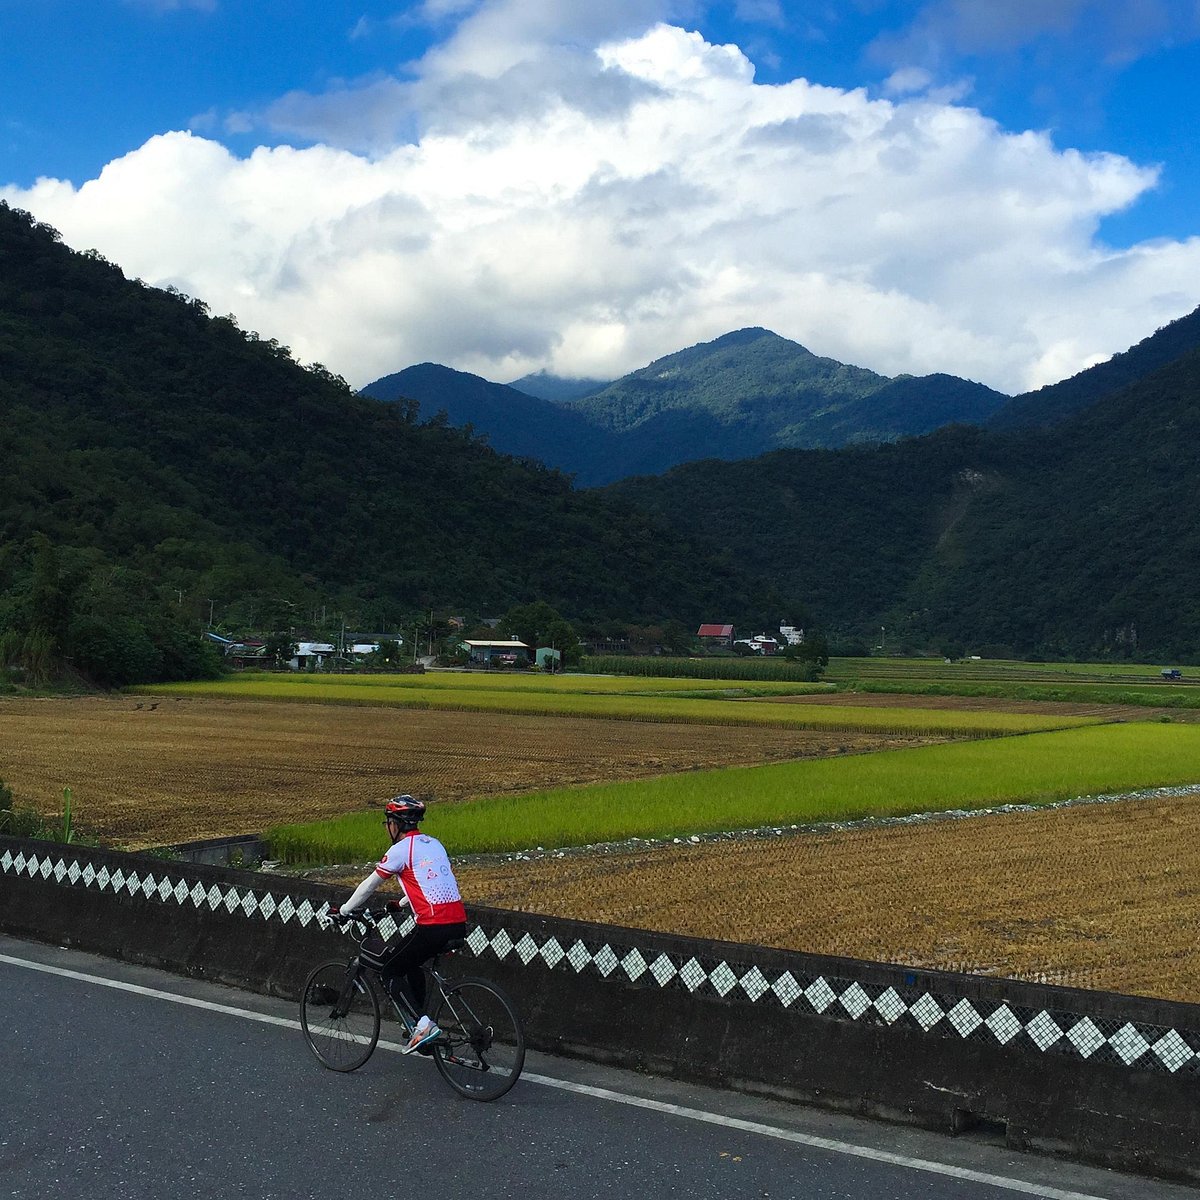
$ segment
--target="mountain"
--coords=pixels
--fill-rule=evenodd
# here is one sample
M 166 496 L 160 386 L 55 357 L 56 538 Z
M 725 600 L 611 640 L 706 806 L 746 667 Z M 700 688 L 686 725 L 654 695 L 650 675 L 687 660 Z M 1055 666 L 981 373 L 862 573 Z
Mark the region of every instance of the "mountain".
M 282 346 L 208 315 L 203 302 L 131 281 L 98 254 L 75 254 L 48 228 L 0 203 L 0 666 L 19 660 L 31 671 L 51 650 L 110 683 L 201 672 L 194 633 L 203 612 L 286 631 L 326 604 L 357 624 L 387 628 L 399 615 L 430 607 L 487 614 L 541 598 L 572 619 L 751 623 L 788 613 L 845 638 L 866 639 L 885 625 L 888 645 L 924 648 L 950 639 L 981 652 L 1200 660 L 1200 528 L 1193 517 L 1200 474 L 1200 350 L 1188 351 L 1050 427 L 993 431 L 956 424 L 916 438 L 837 449 L 779 449 L 750 460 L 690 462 L 666 472 L 583 492 L 557 471 L 498 452 L 442 419 L 419 420 L 420 403 L 359 396 L 323 367 L 301 368 Z M 628 454 L 654 452 L 646 429 L 665 439 L 702 417 L 717 429 L 721 414 L 660 404 L 630 429 L 605 431 Z M 740 336 L 757 354 L 790 356 L 818 375 L 828 369 L 752 330 Z M 874 382 L 846 367 L 833 372 L 850 404 L 860 384 L 885 394 L 908 380 Z M 533 403 L 536 398 L 478 380 L 485 401 Z M 448 383 L 433 367 L 434 391 Z
M 982 386 L 945 375 L 890 378 L 813 354 L 803 346 L 761 328 L 750 327 L 673 354 L 621 378 L 602 390 L 570 405 L 575 411 L 586 412 L 597 423 L 617 431 L 630 431 L 667 410 L 709 415 L 732 436 L 763 443 L 761 449 L 789 446 L 830 447 L 860 440 L 884 440 L 927 431 L 949 421 L 976 421 L 998 409 L 1008 398 Z
M 1003 429 L 1049 426 L 1142 379 L 1159 368 L 1200 347 L 1200 307 L 1190 314 L 1170 323 L 1128 350 L 1063 381 L 1013 398 L 983 423 L 992 428 Z
M 509 386 L 534 397 L 561 403 L 583 398 L 607 386 L 612 381 L 583 378 L 566 378 L 541 371 L 536 373 L 529 374 L 511 382 Z
M 602 472 L 602 464 L 616 455 L 618 439 L 601 430 L 580 413 L 534 395 L 437 364 L 425 363 L 379 379 L 364 387 L 362 394 L 385 402 L 417 401 L 420 414 L 427 420 L 442 412 L 452 427 L 470 427 L 500 453 L 531 458 L 550 466 L 591 477 Z
M 148 625 L 110 638 L 112 654 L 125 654 L 166 611 L 239 612 L 244 619 L 294 624 L 298 613 L 340 608 L 353 623 L 385 629 L 403 613 L 435 607 L 487 614 L 539 598 L 576 617 L 698 620 L 710 607 L 746 603 L 750 591 L 736 565 L 695 539 L 679 537 L 618 498 L 578 491 L 560 473 L 497 453 L 466 432 L 417 419 L 416 407 L 360 396 L 324 368 L 302 369 L 281 344 L 240 331 L 231 319 L 210 317 L 201 301 L 133 282 L 98 254 L 69 251 L 51 229 L 0 203 L 0 666 L 12 653 L 11 639 L 45 635 L 70 654 L 81 653 L 85 638 L 119 630 L 137 605 Z M 132 675 L 146 678 L 149 648 Z
M 945 375 L 887 377 L 814 355 L 804 347 L 759 327 L 736 331 L 661 359 L 589 394 L 561 401 L 552 386 L 541 390 L 575 422 L 558 421 L 544 405 L 532 404 L 473 376 L 430 367 L 411 368 L 368 385 L 364 392 L 383 399 L 418 399 L 425 414 L 444 409 L 452 425 L 470 424 L 498 449 L 530 457 L 573 474 L 581 485 L 594 486 L 634 475 L 659 473 L 681 463 L 710 458 L 729 460 L 751 457 L 779 447 L 833 447 L 864 441 L 886 441 L 928 431 L 950 422 L 980 423 L 1006 402 L 1006 397 L 979 384 Z
M 925 646 L 943 640 L 968 644 L 978 652 L 1084 658 L 1147 656 L 1195 662 L 1200 656 L 1200 533 L 1194 518 L 1194 495 L 1200 472 L 1200 351 L 1192 351 L 1050 429 L 993 433 L 961 426 L 889 445 L 853 447 L 835 452 L 781 451 L 747 462 L 688 464 L 657 478 L 629 480 L 605 489 L 673 523 L 679 535 L 700 523 L 715 541 L 738 547 L 740 563 L 786 597 L 803 598 L 814 622 L 861 639 L 886 625 L 888 645 Z

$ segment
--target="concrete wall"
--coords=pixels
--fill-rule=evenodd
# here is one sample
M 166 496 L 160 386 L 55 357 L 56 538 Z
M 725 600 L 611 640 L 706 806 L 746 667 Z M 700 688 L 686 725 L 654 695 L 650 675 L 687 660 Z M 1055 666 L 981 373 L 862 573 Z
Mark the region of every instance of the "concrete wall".
M 472 907 L 468 950 L 456 957 L 457 972 L 485 974 L 503 985 L 519 1002 L 533 1047 L 952 1132 L 982 1121 L 1004 1125 L 1010 1145 L 1059 1152 L 1113 1166 L 1199 1182 L 1200 1006 L 802 954 Z M 329 900 L 347 892 L 287 877 L 0 837 L 0 930 L 293 998 L 310 968 L 326 957 L 348 954 L 352 944 L 323 920 Z

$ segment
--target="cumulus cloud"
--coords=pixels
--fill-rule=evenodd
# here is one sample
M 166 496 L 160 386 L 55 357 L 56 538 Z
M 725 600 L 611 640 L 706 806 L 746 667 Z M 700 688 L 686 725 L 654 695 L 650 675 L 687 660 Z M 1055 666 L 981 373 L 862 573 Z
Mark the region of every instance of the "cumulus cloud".
M 1131 344 L 1200 302 L 1200 239 L 1109 250 L 1096 240 L 1097 223 L 1155 185 L 1156 172 L 1117 156 L 1057 148 L 1045 134 L 1006 131 L 975 110 L 902 87 L 890 99 L 808 83 L 759 84 L 743 51 L 665 22 L 629 33 L 633 2 L 569 27 L 555 25 L 563 5 L 499 0 L 479 6 L 407 81 L 383 78 L 318 96 L 282 99 L 273 118 L 323 138 L 316 146 L 262 148 L 240 158 L 211 138 L 180 132 L 159 135 L 79 187 L 51 178 L 1 194 L 60 228 L 69 244 L 98 249 L 147 282 L 173 284 L 360 384 L 415 362 L 433 360 L 502 380 L 542 367 L 564 374 L 612 376 L 687 345 L 742 326 L 765 325 L 823 354 L 888 373 L 950 371 L 1013 392 L 1054 380 Z M 497 12 L 539 8 L 552 36 L 534 21 L 514 30 L 489 68 L 481 40 Z

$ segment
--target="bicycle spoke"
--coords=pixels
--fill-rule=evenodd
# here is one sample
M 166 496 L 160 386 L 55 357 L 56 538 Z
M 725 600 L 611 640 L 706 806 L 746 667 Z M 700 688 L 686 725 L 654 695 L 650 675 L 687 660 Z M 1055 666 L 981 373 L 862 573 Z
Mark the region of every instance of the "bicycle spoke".
M 352 1071 L 365 1063 L 375 1048 L 380 1031 L 380 1016 L 377 996 L 368 982 L 356 974 L 348 974 L 346 962 L 333 961 L 321 965 L 308 978 L 301 999 L 301 1024 L 309 1047 L 321 1063 L 334 1071 Z
M 503 1095 L 519 1078 L 524 1058 L 524 1040 L 519 1021 L 511 1004 L 495 986 L 483 980 L 464 980 L 447 988 L 435 1019 L 443 1034 L 434 1044 L 434 1058 L 439 1070 L 455 1090 L 474 1099 L 491 1100 Z

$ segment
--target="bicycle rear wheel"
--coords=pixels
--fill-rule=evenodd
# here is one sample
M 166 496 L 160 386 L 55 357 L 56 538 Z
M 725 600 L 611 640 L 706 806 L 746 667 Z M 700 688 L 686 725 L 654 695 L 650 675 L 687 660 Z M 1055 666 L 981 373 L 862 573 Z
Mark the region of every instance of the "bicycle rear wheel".
M 432 1044 L 434 1062 L 443 1078 L 461 1095 L 480 1101 L 492 1101 L 505 1094 L 519 1078 L 523 1065 L 525 1049 L 523 1030 L 514 1006 L 497 986 L 483 979 L 467 978 L 445 988 L 442 1000 L 432 1017 L 442 1033 Z
M 301 998 L 301 1025 L 308 1045 L 319 1061 L 329 1069 L 341 1072 L 354 1071 L 368 1060 L 376 1046 L 380 1030 L 380 1010 L 378 998 L 368 979 L 342 960 L 332 960 L 319 966 L 308 976 Z

